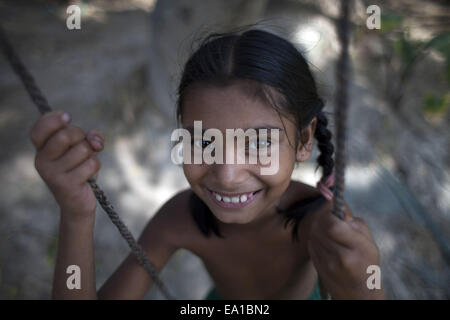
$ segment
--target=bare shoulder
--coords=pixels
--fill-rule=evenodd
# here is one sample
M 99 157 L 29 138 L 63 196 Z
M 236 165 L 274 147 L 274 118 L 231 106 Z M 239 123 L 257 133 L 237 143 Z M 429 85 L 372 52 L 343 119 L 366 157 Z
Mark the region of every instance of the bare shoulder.
M 186 242 L 191 238 L 196 231 L 189 209 L 189 202 L 193 191 L 189 188 L 180 191 L 164 203 L 149 222 L 144 231 L 142 237 L 153 238 L 150 234 L 159 235 L 159 238 L 162 240 L 174 250 L 186 246 Z M 143 239 L 144 243 L 147 243 L 146 239 Z
M 316 196 L 320 195 L 320 191 L 316 188 L 312 186 L 299 181 L 291 180 L 291 184 L 293 188 L 297 194 L 301 194 L 303 198 L 307 198 Z
M 316 198 L 322 195 L 321 194 L 320 191 L 316 188 L 307 184 L 303 183 L 299 181 L 292 181 L 290 188 L 290 193 L 294 200 L 292 201 L 299 201 L 305 199 L 312 198 Z M 331 212 L 333 210 L 334 202 L 333 200 L 329 201 L 330 200 L 323 199 L 323 203 L 315 210 L 309 213 L 305 218 L 306 221 L 312 222 L 315 218 L 323 213 L 327 212 Z M 347 219 L 353 217 L 353 214 L 348 204 L 344 201 L 345 210 L 345 214 Z M 304 224 L 310 226 L 310 223 L 306 222 Z
M 316 188 L 314 187 L 299 181 L 291 180 L 291 182 L 287 191 L 287 200 L 289 204 L 290 204 L 307 199 L 312 198 L 314 198 L 320 196 L 320 191 Z

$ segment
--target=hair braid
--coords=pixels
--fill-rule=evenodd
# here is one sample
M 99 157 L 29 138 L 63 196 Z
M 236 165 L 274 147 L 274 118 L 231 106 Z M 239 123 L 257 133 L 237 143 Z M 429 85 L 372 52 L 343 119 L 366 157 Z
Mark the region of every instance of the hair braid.
M 332 135 L 331 131 L 327 127 L 328 121 L 324 113 L 321 110 L 317 115 L 317 123 L 315 133 L 314 135 L 318 142 L 318 147 L 320 154 L 317 158 L 318 167 L 316 167 L 316 171 L 320 165 L 323 170 L 323 178 L 329 176 L 333 172 L 334 164 L 333 155 L 334 151 L 334 147 L 331 140 L 332 139 Z

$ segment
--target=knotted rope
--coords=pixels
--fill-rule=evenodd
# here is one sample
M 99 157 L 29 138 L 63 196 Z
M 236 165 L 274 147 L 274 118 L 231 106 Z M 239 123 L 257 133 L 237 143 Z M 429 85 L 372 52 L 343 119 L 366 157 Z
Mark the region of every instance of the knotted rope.
M 97 184 L 94 178 L 90 178 L 88 181 L 99 203 L 128 244 L 141 266 L 145 269 L 166 299 L 174 299 L 169 293 L 165 285 L 159 278 L 156 269 L 150 261 L 142 248 L 137 242 L 110 203 L 102 190 Z M 24 85 L 29 95 L 41 114 L 52 111 L 52 109 L 36 84 L 32 76 L 21 61 L 8 40 L 1 26 L 0 27 L 0 44 L 8 61 L 11 65 L 14 71 L 19 77 Z

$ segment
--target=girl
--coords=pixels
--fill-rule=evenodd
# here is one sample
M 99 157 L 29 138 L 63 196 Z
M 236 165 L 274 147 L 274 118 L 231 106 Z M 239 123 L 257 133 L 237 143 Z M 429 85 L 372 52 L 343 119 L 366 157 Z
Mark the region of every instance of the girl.
M 202 121 L 203 128 L 215 128 L 225 133 L 226 129 L 275 128 L 279 131 L 279 169 L 274 175 L 261 175 L 259 170 L 263 164 L 183 164 L 183 170 L 191 188 L 180 192 L 164 204 L 144 229 L 139 241 L 158 271 L 162 269 L 169 258 L 178 248 L 186 248 L 201 258 L 216 286 L 210 296 L 232 299 L 319 299 L 318 288 L 335 299 L 376 299 L 385 297 L 383 289 L 367 289 L 368 265 L 379 265 L 379 251 L 367 227 L 361 219 L 354 218 L 346 205 L 346 221 L 341 221 L 330 213 L 333 203 L 330 187 L 333 183 L 333 147 L 322 100 L 318 95 L 314 79 L 303 56 L 289 41 L 265 31 L 249 30 L 243 33 L 213 34 L 206 38 L 186 63 L 178 90 L 177 117 L 183 128 L 192 128 L 194 121 Z M 36 149 L 36 168 L 52 192 L 61 209 L 59 244 L 53 287 L 53 298 L 88 299 L 140 299 L 153 283 L 133 255 L 129 255 L 97 293 L 95 285 L 93 234 L 96 199 L 86 181 L 100 171 L 100 162 L 96 155 L 103 147 L 103 135 L 94 129 L 86 134 L 81 129 L 70 124 L 70 117 L 67 113 L 53 112 L 40 117 L 29 135 Z M 316 189 L 290 179 L 296 163 L 307 161 L 316 138 L 320 153 L 317 161 L 324 174 Z M 81 290 L 68 290 L 66 268 L 70 265 L 78 265 L 82 271 Z M 269 138 L 246 144 L 246 154 L 272 142 Z M 213 142 L 193 137 L 193 148 L 203 148 Z

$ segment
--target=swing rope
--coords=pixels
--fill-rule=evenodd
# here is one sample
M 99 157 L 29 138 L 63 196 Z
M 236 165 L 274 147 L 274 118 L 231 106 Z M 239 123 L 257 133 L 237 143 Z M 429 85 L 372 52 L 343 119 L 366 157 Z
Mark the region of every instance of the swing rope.
M 347 130 L 346 126 L 347 120 L 348 98 L 349 68 L 349 13 L 351 0 L 341 0 L 340 13 L 340 17 L 337 23 L 337 31 L 341 46 L 340 55 L 337 62 L 336 73 L 335 117 L 336 133 L 335 177 L 335 187 L 333 195 L 334 203 L 332 213 L 341 220 L 345 220 L 344 209 L 345 209 L 344 198 L 345 176 L 345 171 L 347 154 L 345 146 L 346 136 Z
M 344 192 L 345 178 L 346 152 L 345 146 L 348 99 L 349 65 L 349 14 L 350 0 L 341 0 L 340 15 L 337 25 L 337 31 L 341 45 L 341 50 L 336 69 L 336 77 L 337 83 L 335 101 L 336 146 L 335 165 L 335 186 L 333 194 L 334 204 L 332 214 L 345 221 L 344 210 Z M 92 177 L 88 181 L 99 203 L 128 244 L 141 266 L 145 269 L 166 299 L 175 299 L 168 291 L 164 283 L 159 278 L 156 269 L 151 263 L 141 246 L 137 243 L 135 239 L 112 206 L 104 193 Z M 52 110 L 43 94 L 37 86 L 33 78 L 21 61 L 8 40 L 0 25 L 0 44 L 7 59 L 15 72 L 19 77 L 24 85 L 29 95 L 41 114 L 44 114 Z
M 166 299 L 174 299 L 167 289 L 163 282 L 159 278 L 156 269 L 150 261 L 142 248 L 137 242 L 126 226 L 122 221 L 104 193 L 93 178 L 89 178 L 88 182 L 91 187 L 96 198 L 101 206 L 108 215 L 112 222 L 117 228 L 122 236 L 127 242 L 133 253 L 136 257 L 141 266 L 145 269 Z M 0 44 L 7 59 L 15 72 L 19 77 L 24 85 L 29 95 L 41 114 L 49 113 L 52 109 L 36 84 L 33 77 L 28 71 L 14 50 L 0 25 Z

